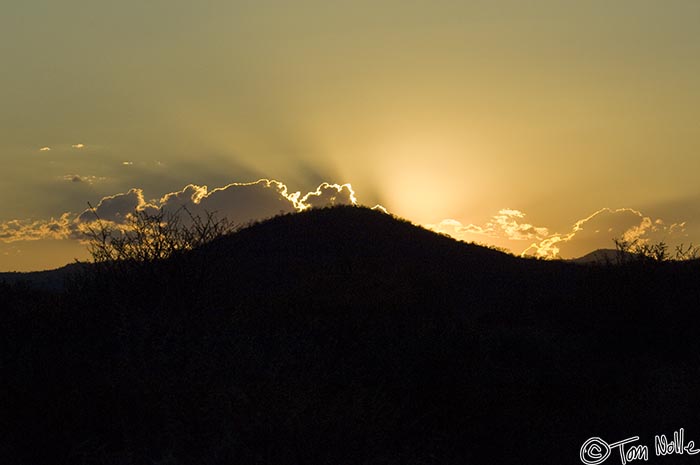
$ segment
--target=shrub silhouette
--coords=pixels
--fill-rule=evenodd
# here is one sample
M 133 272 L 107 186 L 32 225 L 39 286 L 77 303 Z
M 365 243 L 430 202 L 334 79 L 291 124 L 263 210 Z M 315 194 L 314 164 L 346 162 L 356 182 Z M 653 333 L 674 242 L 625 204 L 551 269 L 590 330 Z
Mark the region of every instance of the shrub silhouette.
M 126 262 L 132 264 L 140 263 L 142 264 L 166 259 L 201 246 L 215 239 L 235 231 L 235 225 L 227 218 L 218 218 L 215 212 L 205 212 L 204 216 L 192 214 L 184 205 L 175 211 L 160 209 L 154 212 L 142 210 L 129 214 L 123 224 L 117 224 L 100 218 L 95 208 L 90 205 L 90 209 L 95 217 L 93 221 L 85 223 L 83 233 L 88 242 L 88 250 L 95 263 L 103 263 Z
M 653 262 L 676 261 L 693 260 L 697 258 L 700 248 L 693 245 L 692 243 L 687 246 L 680 244 L 676 247 L 674 253 L 670 253 L 668 244 L 662 241 L 655 243 L 650 243 L 635 239 L 631 241 L 619 238 L 613 238 L 616 247 L 618 263 L 620 264 L 632 261 L 641 262 Z

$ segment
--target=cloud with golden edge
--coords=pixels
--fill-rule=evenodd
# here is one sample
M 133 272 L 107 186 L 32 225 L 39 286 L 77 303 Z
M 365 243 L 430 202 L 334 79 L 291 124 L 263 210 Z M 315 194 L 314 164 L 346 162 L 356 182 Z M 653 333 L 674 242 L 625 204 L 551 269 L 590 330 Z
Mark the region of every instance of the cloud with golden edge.
M 667 224 L 661 219 L 654 220 L 638 211 L 630 208 L 621 208 L 617 209 L 603 208 L 575 222 L 568 233 L 550 233 L 547 227 L 538 227 L 523 221 L 525 214 L 518 210 L 502 209 L 484 225 L 465 224 L 453 219 L 446 219 L 437 224 L 425 225 L 430 229 L 464 241 L 479 242 L 506 247 L 521 255 L 549 259 L 564 257 L 571 258 L 582 255 L 597 249 L 613 247 L 613 238 L 642 244 L 663 241 L 668 242 L 679 241 L 686 237 L 686 222 Z M 529 242 L 529 246 L 517 245 L 525 241 Z
M 550 233 L 548 228 L 534 225 L 524 221 L 525 214 L 518 210 L 506 208 L 501 210 L 483 225 L 470 224 L 466 225 L 455 219 L 446 219 L 436 224 L 424 225 L 429 229 L 461 240 L 505 247 L 522 256 L 531 256 L 548 259 L 577 257 L 597 249 L 614 247 L 613 238 L 641 244 L 653 242 L 678 242 L 687 237 L 685 222 L 667 224 L 661 219 L 653 219 L 632 208 L 602 208 L 575 222 L 568 233 Z M 526 247 L 518 244 L 525 241 L 530 242 Z
M 563 255 L 568 255 L 562 249 L 579 249 L 586 248 L 590 251 L 600 248 L 611 248 L 614 239 L 620 239 L 631 243 L 635 242 L 642 244 L 665 241 L 677 241 L 687 237 L 685 233 L 685 222 L 667 225 L 662 219 L 653 220 L 639 211 L 631 208 L 621 208 L 617 209 L 603 208 L 578 221 L 573 226 L 571 231 L 565 234 L 555 234 L 537 243 L 533 243 L 521 253 L 525 255 L 531 255 L 543 258 L 558 258 Z
M 189 215 L 183 214 L 183 208 L 195 217 L 213 213 L 238 225 L 244 225 L 280 214 L 304 211 L 308 209 L 336 205 L 358 205 L 357 195 L 350 184 L 322 183 L 314 190 L 303 195 L 299 191 L 291 192 L 285 184 L 277 180 L 261 179 L 253 182 L 231 184 L 210 190 L 207 186 L 190 184 L 178 191 L 168 193 L 157 199 L 147 200 L 142 189 L 137 188 L 102 198 L 93 209 L 88 209 L 78 214 L 65 213 L 58 217 L 45 220 L 12 220 L 0 224 L 0 241 L 8 242 L 48 239 L 80 239 L 86 227 L 98 218 L 116 228 L 128 227 L 130 215 L 142 211 L 154 213 L 160 210 L 181 214 L 182 222 L 190 221 Z M 544 258 L 575 257 L 599 248 L 611 248 L 612 238 L 641 243 L 678 240 L 687 237 L 685 222 L 667 224 L 663 219 L 653 219 L 632 208 L 609 209 L 603 208 L 575 222 L 568 233 L 550 233 L 548 227 L 538 226 L 526 220 L 526 214 L 519 210 L 504 207 L 484 224 L 465 224 L 455 219 L 446 219 L 436 224 L 424 225 L 430 229 L 462 240 L 509 248 L 522 255 Z M 73 182 L 90 182 L 90 178 L 74 175 L 67 175 L 62 179 Z M 387 213 L 386 208 L 377 204 L 374 209 Z
M 330 184 L 324 182 L 314 191 L 306 194 L 301 200 L 298 206 L 300 210 L 317 207 L 341 205 L 356 205 L 357 201 L 354 190 L 350 184 Z
M 74 229 L 74 216 L 70 213 L 65 213 L 58 218 L 51 218 L 48 220 L 12 220 L 0 224 L 0 241 L 7 243 L 22 241 L 31 241 L 43 239 L 67 239 L 72 237 Z
M 147 200 L 142 189 L 134 188 L 126 192 L 104 197 L 94 206 L 78 214 L 65 213 L 58 219 L 26 221 L 14 220 L 0 224 L 0 241 L 7 242 L 53 238 L 79 238 L 89 225 L 98 219 L 113 228 L 127 228 L 130 216 L 137 212 L 155 213 L 160 210 L 181 215 L 180 219 L 185 223 L 191 220 L 190 214 L 195 217 L 214 213 L 220 218 L 226 218 L 235 224 L 244 225 L 280 214 L 298 212 L 308 209 L 336 205 L 354 205 L 358 203 L 354 190 L 350 184 L 340 184 L 322 183 L 314 190 L 302 196 L 301 192 L 290 192 L 285 184 L 275 180 L 261 179 L 255 182 L 234 183 L 210 190 L 205 186 L 190 184 L 178 191 L 168 193 L 157 199 Z M 86 182 L 83 177 L 76 175 L 67 175 L 62 179 L 73 182 Z M 184 214 L 184 208 L 190 213 Z
M 376 210 L 381 212 L 385 214 L 389 214 L 389 211 L 383 206 L 379 204 L 377 204 L 370 209 L 372 210 Z
M 145 201 L 142 189 L 133 188 L 127 192 L 105 197 L 101 199 L 97 205 L 92 209 L 88 209 L 83 212 L 77 217 L 76 222 L 81 223 L 91 222 L 97 219 L 118 223 L 123 223 L 128 220 L 129 215 L 139 211 L 151 209 L 155 211 L 157 207 Z
M 548 228 L 535 226 L 522 220 L 527 216 L 523 212 L 513 209 L 507 208 L 502 209 L 485 224 L 481 225 L 469 224 L 465 225 L 454 219 L 446 219 L 437 224 L 430 224 L 424 225 L 429 229 L 461 239 L 468 235 L 483 236 L 486 238 L 498 238 L 515 241 L 532 240 L 541 240 L 548 236 Z

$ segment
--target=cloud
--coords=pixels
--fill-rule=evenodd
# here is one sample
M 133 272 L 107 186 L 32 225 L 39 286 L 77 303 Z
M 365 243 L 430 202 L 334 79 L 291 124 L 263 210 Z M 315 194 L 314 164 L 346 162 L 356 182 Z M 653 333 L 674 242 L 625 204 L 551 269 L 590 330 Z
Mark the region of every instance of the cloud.
M 640 244 L 662 242 L 679 242 L 686 238 L 685 223 L 673 223 L 668 225 L 661 219 L 654 220 L 650 217 L 637 210 L 629 208 L 612 209 L 608 208 L 603 208 L 578 221 L 573 226 L 571 231 L 565 234 L 555 234 L 538 243 L 534 243 L 522 253 L 545 258 L 566 257 L 579 256 L 596 249 L 614 247 L 613 239 L 619 239 L 630 242 L 636 242 Z
M 51 151 L 51 147 L 45 146 L 43 147 L 42 147 L 38 150 L 44 152 Z
M 30 241 L 42 239 L 65 239 L 70 238 L 73 234 L 73 215 L 69 213 L 65 213 L 58 218 L 51 218 L 48 220 L 39 220 L 35 221 L 25 220 L 12 220 L 0 224 L 0 241 L 8 243 L 19 241 Z
M 377 204 L 370 209 L 375 210 L 376 210 L 386 214 L 389 214 L 389 211 L 383 206 L 379 204 Z
M 317 189 L 302 196 L 300 192 L 289 192 L 286 185 L 278 181 L 262 179 L 252 183 L 234 183 L 209 191 L 206 186 L 188 185 L 183 190 L 168 194 L 160 199 L 155 205 L 173 211 L 185 207 L 195 215 L 202 215 L 208 212 L 214 212 L 221 217 L 225 217 L 238 224 L 245 224 L 263 218 L 268 218 L 274 215 L 301 211 L 311 208 L 338 205 L 353 205 L 358 203 L 351 184 L 338 184 L 322 183 Z
M 134 164 L 133 163 L 132 161 L 124 161 L 123 160 L 122 165 L 126 166 L 130 166 Z
M 77 143 L 79 144 L 75 144 L 71 145 L 72 148 L 77 149 L 81 149 L 85 148 L 85 145 L 81 143 Z
M 473 238 L 476 240 L 487 240 L 487 238 L 497 238 L 514 241 L 533 240 L 541 240 L 548 236 L 548 229 L 545 227 L 538 227 L 524 221 L 526 214 L 518 210 L 506 208 L 501 210 L 495 215 L 484 225 L 469 224 L 465 225 L 458 221 L 453 219 L 446 219 L 437 224 L 432 224 L 424 225 L 429 229 L 455 237 L 464 240 L 466 236 L 484 236 L 481 238 Z
M 427 224 L 428 228 L 464 241 L 478 242 L 505 247 L 517 254 L 550 259 L 562 257 L 567 258 L 577 257 L 597 249 L 614 247 L 613 239 L 617 238 L 631 242 L 646 243 L 654 243 L 662 241 L 669 243 L 679 243 L 687 237 L 686 222 L 667 224 L 661 219 L 653 219 L 632 208 L 611 209 L 603 208 L 575 222 L 570 231 L 563 233 L 550 233 L 548 228 L 524 222 L 525 214 L 519 210 L 509 209 L 502 209 L 483 225 L 465 224 L 453 219 L 447 219 L 435 224 Z
M 326 206 L 331 205 L 341 205 L 356 204 L 357 200 L 351 185 L 347 184 L 340 185 L 336 184 L 331 184 L 323 182 L 316 190 L 305 195 L 301 200 L 302 208 L 309 208 Z
M 81 237 L 81 231 L 98 217 L 118 228 L 125 227 L 130 216 L 138 211 L 155 212 L 159 210 L 179 214 L 182 221 L 187 222 L 190 218 L 183 209 L 195 216 L 213 213 L 219 218 L 225 218 L 237 225 L 244 225 L 280 214 L 333 205 L 358 204 L 357 196 L 350 184 L 321 183 L 315 190 L 304 194 L 290 191 L 284 183 L 275 180 L 261 179 L 254 182 L 230 184 L 212 189 L 202 185 L 190 184 L 181 189 L 150 200 L 146 198 L 142 189 L 136 188 L 102 198 L 95 207 L 76 214 L 68 213 L 46 220 L 14 220 L 0 223 L 0 241 L 9 242 L 49 238 L 58 239 L 76 239 Z M 619 238 L 630 242 L 653 243 L 664 241 L 673 246 L 687 239 L 687 226 L 685 222 L 668 223 L 662 219 L 649 216 L 630 208 L 603 208 L 575 222 L 569 231 L 552 233 L 549 228 L 530 221 L 524 211 L 504 207 L 482 224 L 464 223 L 456 219 L 446 219 L 436 224 L 424 225 L 430 229 L 465 241 L 482 243 L 509 249 L 518 254 L 549 258 L 573 258 L 597 249 L 614 247 L 613 238 Z M 67 182 L 90 183 L 101 179 L 93 176 L 65 175 L 62 179 Z M 386 212 L 384 207 L 378 205 L 373 208 Z
M 85 210 L 77 218 L 77 222 L 91 222 L 98 218 L 102 220 L 109 221 L 116 223 L 124 223 L 130 214 L 150 208 L 157 208 L 147 203 L 144 198 L 142 189 L 133 188 L 127 192 L 105 197 L 92 209 Z
M 190 217 L 184 213 L 183 207 L 194 216 L 203 216 L 209 213 L 215 213 L 217 217 L 227 219 L 237 225 L 244 225 L 280 214 L 302 211 L 311 208 L 345 204 L 357 204 L 355 193 L 350 184 L 338 184 L 322 183 L 317 189 L 302 196 L 300 192 L 290 192 L 285 184 L 275 180 L 262 179 L 248 183 L 234 183 L 210 190 L 205 186 L 190 184 L 178 191 L 168 193 L 157 199 L 147 200 L 142 189 L 134 188 L 126 192 L 104 197 L 94 207 L 78 214 L 64 213 L 59 220 L 13 220 L 0 224 L 0 241 L 9 242 L 24 240 L 36 240 L 48 238 L 79 238 L 85 227 L 98 219 L 118 228 L 124 227 L 130 216 L 137 212 L 143 211 L 154 213 L 161 209 L 167 212 L 180 214 L 181 221 L 188 222 Z M 89 182 L 90 178 L 77 175 L 67 175 L 62 178 L 68 182 Z
M 300 193 L 289 193 L 286 185 L 278 181 L 263 179 L 249 183 L 234 183 L 208 191 L 207 186 L 188 185 L 183 190 L 167 194 L 154 204 L 158 208 L 163 208 L 168 211 L 174 212 L 184 207 L 195 216 L 213 212 L 219 217 L 224 217 L 237 224 L 246 224 L 252 221 L 270 217 L 279 214 L 300 211 L 302 207 L 299 201 Z
M 537 227 L 521 221 L 526 215 L 518 210 L 507 209 L 499 210 L 499 214 L 493 217 L 495 223 L 500 230 L 511 240 L 528 240 L 546 237 L 548 234 L 548 229 L 544 227 Z
M 98 182 L 104 181 L 108 178 L 91 175 L 68 174 L 60 177 L 60 179 L 67 182 L 76 183 L 83 183 L 91 185 Z

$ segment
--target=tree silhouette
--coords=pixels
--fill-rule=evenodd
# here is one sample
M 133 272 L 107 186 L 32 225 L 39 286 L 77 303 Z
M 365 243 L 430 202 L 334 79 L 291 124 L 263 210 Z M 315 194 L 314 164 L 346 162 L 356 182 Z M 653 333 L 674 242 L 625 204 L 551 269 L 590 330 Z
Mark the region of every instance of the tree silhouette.
M 101 219 L 95 208 L 89 205 L 95 219 L 83 226 L 83 233 L 87 239 L 88 250 L 94 263 L 146 263 L 166 259 L 186 251 L 192 250 L 217 238 L 235 231 L 236 227 L 228 218 L 218 218 L 215 212 L 205 212 L 204 216 L 194 214 L 184 206 L 175 211 L 160 209 L 155 212 L 140 210 L 128 215 L 124 223 L 119 224 Z

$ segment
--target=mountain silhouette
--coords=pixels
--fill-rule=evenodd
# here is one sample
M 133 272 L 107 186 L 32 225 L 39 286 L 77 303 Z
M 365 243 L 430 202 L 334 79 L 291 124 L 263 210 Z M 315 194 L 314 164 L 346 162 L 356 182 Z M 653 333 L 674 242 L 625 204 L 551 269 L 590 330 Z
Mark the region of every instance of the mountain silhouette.
M 617 264 L 623 261 L 634 260 L 634 254 L 624 251 L 613 249 L 597 249 L 580 257 L 568 260 L 571 262 L 581 264 L 599 264 L 603 265 L 610 264 Z
M 580 265 L 520 258 L 437 234 L 383 213 L 359 207 L 337 207 L 281 216 L 254 225 L 168 260 L 131 267 L 83 267 L 62 292 L 3 284 L 0 294 L 6 307 L 2 314 L 2 455 L 12 463 L 341 464 L 580 463 L 579 450 L 587 438 L 600 437 L 612 443 L 635 435 L 653 451 L 654 436 L 685 428 L 687 439 L 700 441 L 698 358 L 700 321 L 698 283 L 699 262 Z M 694 463 L 688 454 L 665 459 L 672 463 Z
M 0 272 L 0 283 L 15 285 L 17 284 L 40 290 L 59 291 L 63 290 L 68 280 L 90 266 L 90 263 L 72 263 L 55 269 L 41 271 L 23 272 Z

